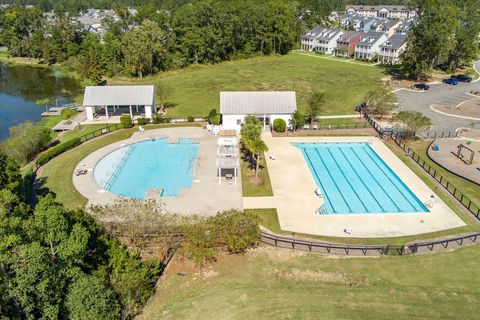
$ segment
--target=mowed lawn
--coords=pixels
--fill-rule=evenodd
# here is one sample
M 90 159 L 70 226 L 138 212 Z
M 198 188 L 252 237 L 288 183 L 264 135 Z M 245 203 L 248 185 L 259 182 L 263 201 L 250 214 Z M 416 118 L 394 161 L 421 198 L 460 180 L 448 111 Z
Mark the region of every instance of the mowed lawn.
M 305 111 L 310 93 L 314 90 L 323 90 L 326 94 L 325 108 L 320 115 L 331 115 L 354 114 L 354 107 L 362 101 L 367 91 L 378 86 L 384 74 L 382 69 L 378 67 L 353 64 L 340 61 L 320 59 L 303 55 L 294 52 L 284 56 L 271 56 L 232 61 L 213 65 L 192 66 L 182 70 L 167 72 L 137 80 L 122 78 L 111 79 L 110 84 L 151 84 L 157 81 L 170 88 L 171 92 L 168 102 L 174 106 L 167 111 L 170 116 L 204 116 L 213 108 L 219 109 L 219 91 L 266 90 L 282 90 L 297 91 L 297 103 L 300 110 Z
M 261 247 L 243 255 L 221 257 L 217 263 L 203 271 L 191 272 L 177 268 L 173 265 L 159 285 L 156 294 L 148 303 L 140 319 L 356 319 L 478 319 L 478 307 L 480 303 L 480 275 L 477 271 L 480 263 L 480 246 L 471 246 L 452 252 L 402 257 L 358 258 L 317 255 L 267 247 Z

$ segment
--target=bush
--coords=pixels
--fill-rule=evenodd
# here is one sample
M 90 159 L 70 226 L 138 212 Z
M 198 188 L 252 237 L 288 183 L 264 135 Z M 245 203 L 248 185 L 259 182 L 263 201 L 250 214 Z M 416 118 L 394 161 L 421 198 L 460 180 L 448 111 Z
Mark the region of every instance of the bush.
M 49 150 L 43 154 L 37 159 L 36 164 L 37 166 L 41 166 L 45 164 L 52 159 L 57 156 L 64 152 L 69 150 L 81 144 L 82 142 L 80 138 L 75 138 L 62 143 L 55 147 Z
M 220 125 L 221 121 L 221 116 L 220 114 L 216 114 L 216 115 L 210 118 L 209 119 L 209 123 L 213 125 Z
M 120 117 L 120 121 L 121 123 L 123 128 L 129 128 L 133 127 L 133 122 L 130 116 L 128 115 L 123 115 Z
M 275 119 L 273 123 L 273 127 L 276 132 L 285 132 L 286 128 L 286 123 L 283 119 L 277 118 L 279 119 Z
M 150 123 L 150 118 L 142 118 L 144 117 L 137 119 L 138 126 L 139 125 L 145 125 L 149 123 Z
M 1 148 L 5 154 L 12 158 L 18 163 L 23 164 L 31 160 L 34 156 L 48 145 L 52 137 L 52 130 L 40 124 L 33 124 L 30 120 L 9 129 L 10 133 L 9 137 L 1 143 Z
M 299 111 L 295 111 L 292 115 L 289 122 L 290 122 L 290 126 L 292 127 L 293 131 L 295 131 L 304 127 L 305 123 L 305 116 L 301 113 Z
M 196 119 L 192 116 L 188 116 L 187 118 L 187 122 L 194 122 L 195 120 Z
M 76 110 L 68 108 L 61 110 L 61 115 L 64 120 L 67 120 L 71 118 L 76 114 Z
M 152 117 L 152 123 L 156 124 L 165 123 L 170 123 L 171 119 L 171 118 L 163 116 L 159 114 L 153 114 Z

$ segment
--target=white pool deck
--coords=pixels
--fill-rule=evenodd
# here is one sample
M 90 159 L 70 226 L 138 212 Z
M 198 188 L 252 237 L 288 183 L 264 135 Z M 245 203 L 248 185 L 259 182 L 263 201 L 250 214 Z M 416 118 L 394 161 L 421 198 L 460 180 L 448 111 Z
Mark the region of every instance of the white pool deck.
M 270 133 L 264 133 L 263 138 L 269 149 L 268 154 L 276 156 L 274 161 L 267 156 L 267 163 L 274 196 L 270 197 L 249 197 L 243 198 L 243 208 L 276 208 L 280 224 L 282 230 L 298 233 L 338 237 L 395 237 L 426 233 L 449 229 L 464 226 L 464 222 L 437 196 L 432 201 L 430 196 L 436 194 L 398 158 L 380 139 L 373 137 L 279 137 L 273 138 Z M 434 202 L 428 213 L 335 214 L 325 215 L 316 214 L 315 210 L 323 204 L 323 200 L 314 194 L 317 186 L 300 150 L 291 144 L 297 142 L 368 142 L 373 149 L 423 203 Z M 345 233 L 345 229 L 351 229 L 351 236 Z
M 91 205 L 101 205 L 111 203 L 120 197 L 102 188 L 95 179 L 93 172 L 96 164 L 105 156 L 111 152 L 120 148 L 124 145 L 142 141 L 146 139 L 163 138 L 167 137 L 170 143 L 176 143 L 180 139 L 191 139 L 195 143 L 199 143 L 198 161 L 195 166 L 192 187 L 188 189 L 181 189 L 178 197 L 157 197 L 158 201 L 165 204 L 167 210 L 174 213 L 185 214 L 215 215 L 219 211 L 235 208 L 242 211 L 242 189 L 240 180 L 235 184 L 230 184 L 222 177 L 222 184 L 218 183 L 216 164 L 217 142 L 218 137 L 211 134 L 206 130 L 198 127 L 180 127 L 149 130 L 142 132 L 136 132 L 128 139 L 116 142 L 95 151 L 80 161 L 76 168 L 84 168 L 88 170 L 87 175 L 72 176 L 74 185 L 81 194 L 88 199 L 87 208 Z M 175 175 L 170 178 L 175 180 Z M 139 162 L 138 166 L 143 165 Z

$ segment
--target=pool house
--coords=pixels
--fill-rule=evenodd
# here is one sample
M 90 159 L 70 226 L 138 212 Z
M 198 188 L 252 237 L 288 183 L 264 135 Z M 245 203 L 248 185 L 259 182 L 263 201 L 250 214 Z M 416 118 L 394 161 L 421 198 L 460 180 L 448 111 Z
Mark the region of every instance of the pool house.
M 85 90 L 83 103 L 86 113 L 87 120 L 95 120 L 101 117 L 107 120 L 114 116 L 129 115 L 132 119 L 136 116 L 151 118 L 152 114 L 156 112 L 155 99 L 155 91 L 153 85 L 138 85 L 136 86 L 86 86 Z
M 264 128 L 272 124 L 275 119 L 281 118 L 288 124 L 292 114 L 297 110 L 296 99 L 296 94 L 292 91 L 258 91 L 242 92 L 220 92 L 220 112 L 222 115 L 222 127 L 225 129 L 233 129 L 239 131 L 244 119 L 248 115 L 254 115 L 262 122 Z

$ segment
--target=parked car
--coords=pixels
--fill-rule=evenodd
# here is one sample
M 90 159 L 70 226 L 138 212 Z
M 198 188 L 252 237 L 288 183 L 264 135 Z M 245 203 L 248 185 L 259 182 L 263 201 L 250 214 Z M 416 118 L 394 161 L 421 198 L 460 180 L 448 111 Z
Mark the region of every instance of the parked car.
M 470 83 L 472 80 L 472 78 L 466 75 L 462 74 L 458 75 L 452 75 L 451 78 L 454 79 L 455 79 L 461 82 L 465 82 Z
M 416 83 L 418 84 L 414 84 L 414 88 L 422 90 L 429 90 L 430 86 L 428 84 L 424 83 Z
M 450 79 L 444 79 L 442 82 L 449 85 L 458 85 L 459 81 L 457 79 L 453 78 L 448 78 Z

